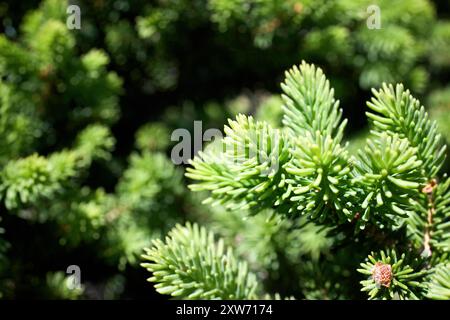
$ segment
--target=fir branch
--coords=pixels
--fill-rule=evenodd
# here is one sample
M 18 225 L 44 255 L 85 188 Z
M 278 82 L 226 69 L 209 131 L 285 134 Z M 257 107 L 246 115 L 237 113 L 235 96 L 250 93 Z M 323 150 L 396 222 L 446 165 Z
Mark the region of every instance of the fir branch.
M 406 218 L 410 210 L 410 198 L 419 195 L 419 187 L 424 181 L 420 173 L 422 166 L 422 161 L 417 159 L 417 148 L 412 148 L 407 139 L 402 139 L 396 134 L 390 135 L 384 132 L 367 141 L 366 147 L 358 152 L 358 157 L 354 158 L 355 166 L 355 170 L 353 182 L 356 186 L 361 188 L 363 196 L 361 207 L 361 221 L 368 221 L 370 219 L 381 226 L 385 223 L 397 224 L 403 221 L 396 218 L 398 217 Z M 362 229 L 364 224 L 359 224 Z
M 373 89 L 372 91 L 375 96 L 367 105 L 373 111 L 365 114 L 370 118 L 377 134 L 385 131 L 397 133 L 402 137 L 407 138 L 410 144 L 418 149 L 417 155 L 419 160 L 423 162 L 424 169 L 422 174 L 430 181 L 435 177 L 444 163 L 446 146 L 442 145 L 441 136 L 438 132 L 436 122 L 430 120 L 423 106 L 410 94 L 409 90 L 404 90 L 403 85 L 399 84 L 395 86 L 391 85 L 383 84 L 382 89 L 378 90 Z
M 223 140 L 220 150 L 212 150 L 201 152 L 190 163 L 193 167 L 187 169 L 186 177 L 200 181 L 200 183 L 190 185 L 189 188 L 194 191 L 200 191 L 204 190 L 211 191 L 211 197 L 206 201 L 218 204 L 226 204 L 227 208 L 235 210 L 250 209 L 254 212 L 258 212 L 266 208 L 277 208 L 281 213 L 291 209 L 286 200 L 291 192 L 291 188 L 286 188 L 286 180 L 287 174 L 283 168 L 289 159 L 288 140 L 283 132 L 273 128 L 265 122 L 256 121 L 250 116 L 238 115 L 235 120 L 229 120 L 229 126 L 225 127 L 226 136 Z
M 281 85 L 284 93 L 282 97 L 285 103 L 283 107 L 283 124 L 288 128 L 293 140 L 291 149 L 292 159 L 286 166 L 286 171 L 291 175 L 287 181 L 294 194 L 289 198 L 298 211 L 322 222 L 326 220 L 339 221 L 351 220 L 353 214 L 352 201 L 348 201 L 351 194 L 346 187 L 349 183 L 351 169 L 346 148 L 340 145 L 347 120 L 341 121 L 342 115 L 342 110 L 338 109 L 339 101 L 334 100 L 334 92 L 321 69 L 302 61 L 300 67 L 295 66 L 287 72 L 285 82 Z
M 73 169 L 75 162 L 74 153 L 62 153 L 56 154 L 51 158 L 47 159 L 36 154 L 30 156 L 16 161 L 11 161 L 2 169 L 1 176 L 0 193 L 5 202 L 5 206 L 9 209 L 13 209 L 23 205 L 27 205 L 34 203 L 43 198 L 50 198 L 61 188 L 61 184 L 65 179 L 74 177 L 75 173 Z M 67 167 L 59 166 L 63 161 Z
M 291 161 L 285 167 L 286 172 L 290 174 L 287 181 L 292 190 L 293 195 L 289 198 L 298 212 L 309 215 L 313 219 L 317 219 L 322 223 L 328 218 L 332 221 L 341 221 L 351 220 L 354 211 L 352 201 L 350 201 L 351 192 L 349 192 L 351 166 L 348 161 L 348 153 L 339 143 L 340 138 L 334 139 L 328 135 L 321 135 L 318 131 L 313 141 L 312 134 L 308 132 L 296 139 L 294 146 L 290 150 L 292 157 Z
M 302 61 L 299 67 L 295 66 L 285 73 L 285 81 L 281 85 L 283 92 L 282 97 L 284 101 L 283 110 L 284 114 L 283 119 L 283 124 L 288 128 L 294 136 L 304 136 L 308 131 L 311 135 L 314 141 L 317 135 L 330 136 L 336 139 L 338 144 L 341 140 L 343 131 L 348 120 L 341 121 L 342 115 L 342 110 L 338 108 L 339 102 L 334 99 L 334 89 L 330 88 L 330 84 L 323 73 L 321 69 Z
M 64 190 L 64 186 L 77 177 L 91 164 L 93 160 L 99 157 L 107 158 L 114 144 L 114 139 L 110 136 L 110 132 L 108 128 L 101 126 L 93 125 L 81 132 L 78 138 L 78 141 L 73 149 L 56 152 L 46 157 L 44 157 L 35 153 L 27 157 L 11 160 L 7 163 L 0 173 L 0 196 L 5 202 L 6 207 L 10 209 L 37 204 L 40 200 L 49 199 Z
M 412 241 L 417 247 L 422 249 L 422 254 L 426 257 L 430 257 L 434 250 L 440 253 L 445 253 L 450 251 L 450 209 L 449 205 L 450 201 L 450 179 L 444 176 L 444 181 L 433 180 L 421 190 L 426 196 L 426 200 L 416 199 L 411 199 L 411 202 L 413 210 L 410 214 L 407 220 L 408 234 Z
M 431 299 L 442 300 L 450 300 L 450 263 L 443 262 L 435 267 L 432 274 L 430 276 L 427 295 L 426 296 Z
M 166 294 L 185 299 L 255 299 L 257 292 L 257 283 L 254 275 L 248 272 L 247 263 L 237 261 L 231 248 L 225 248 L 222 240 L 214 242 L 214 235 L 196 224 L 188 223 L 184 226 L 178 225 L 170 231 L 166 238 L 165 243 L 158 239 L 153 241 L 153 248 L 144 250 L 147 252 L 141 257 L 150 262 L 140 264 L 154 275 L 147 280 L 158 283 L 154 287 L 160 294 Z
M 368 106 L 380 114 L 366 113 L 373 123 L 372 139 L 368 140 L 366 148 L 355 157 L 349 158 L 346 146 L 341 145 L 346 121 L 341 121 L 342 114 L 328 81 L 320 69 L 302 62 L 299 68 L 293 67 L 286 75 L 286 81 L 281 85 L 284 92 L 283 121 L 288 133 L 280 136 L 280 147 L 269 154 L 267 147 L 271 145 L 277 131 L 264 122 L 255 122 L 251 117 L 239 116 L 225 130 L 227 136 L 223 141 L 223 150 L 211 150 L 196 157 L 186 175 L 202 182 L 189 186 L 193 191 L 211 190 L 211 197 L 206 201 L 226 205 L 228 209 L 252 209 L 257 212 L 265 208 L 276 208 L 279 213 L 291 215 L 304 214 L 323 223 L 340 223 L 357 220 L 357 226 L 363 229 L 368 222 L 383 227 L 399 228 L 412 213 L 411 199 L 425 199 L 420 191 L 430 175 L 436 174 L 444 158 L 445 146 L 441 146 L 435 123 L 430 122 L 423 108 L 418 108 L 418 102 L 399 84 L 394 92 L 393 87 L 385 85 L 382 91 L 374 91 L 375 97 Z M 267 176 L 262 173 L 278 158 L 279 169 Z M 260 137 L 265 141 L 260 148 Z
M 361 291 L 368 291 L 369 299 L 420 299 L 426 287 L 426 282 L 425 278 L 428 273 L 426 270 L 422 270 L 420 260 L 412 258 L 403 253 L 399 259 L 395 250 L 387 250 L 386 252 L 382 251 L 376 254 L 372 252 L 361 266 L 357 271 L 365 275 L 369 276 L 369 278 L 360 282 L 363 287 Z

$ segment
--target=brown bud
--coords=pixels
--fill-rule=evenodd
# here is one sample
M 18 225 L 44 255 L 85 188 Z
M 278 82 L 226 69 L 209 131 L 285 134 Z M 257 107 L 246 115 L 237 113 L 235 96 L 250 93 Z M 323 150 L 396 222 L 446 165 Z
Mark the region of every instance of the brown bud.
M 426 194 L 430 194 L 432 193 L 434 188 L 437 186 L 437 182 L 436 179 L 432 179 L 432 180 L 428 182 L 428 183 L 422 190 L 422 192 Z
M 375 282 L 378 286 L 382 286 L 389 287 L 391 283 L 392 277 L 392 268 L 390 264 L 385 264 L 381 262 L 377 262 L 374 267 L 372 271 L 372 277 Z

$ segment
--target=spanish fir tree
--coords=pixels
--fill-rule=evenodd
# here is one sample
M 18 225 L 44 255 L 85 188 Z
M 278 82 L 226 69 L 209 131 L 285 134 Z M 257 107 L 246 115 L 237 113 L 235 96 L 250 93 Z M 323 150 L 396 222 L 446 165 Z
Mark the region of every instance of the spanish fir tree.
M 371 123 L 370 137 L 356 155 L 350 155 L 343 140 L 346 123 L 333 90 L 321 69 L 304 62 L 288 71 L 282 86 L 283 127 L 275 128 L 265 122 L 240 114 L 224 128 L 225 136 L 218 147 L 207 149 L 194 158 L 185 175 L 196 182 L 189 187 L 194 191 L 206 191 L 208 195 L 203 203 L 224 207 L 230 216 L 237 214 L 242 219 L 251 219 L 269 210 L 278 232 L 301 232 L 309 224 L 325 230 L 324 234 L 315 234 L 308 240 L 312 242 L 324 237 L 330 240 L 328 247 L 338 246 L 353 247 L 355 254 L 347 250 L 348 259 L 366 250 L 367 257 L 354 265 L 350 271 L 353 275 L 360 274 L 361 291 L 367 292 L 369 299 L 448 299 L 450 290 L 449 266 L 450 234 L 450 179 L 440 171 L 444 163 L 446 150 L 435 121 L 430 120 L 423 106 L 401 84 L 393 85 L 384 84 L 380 89 L 375 89 L 366 113 Z M 222 240 L 198 225 L 178 226 L 170 232 L 165 241 L 156 240 L 143 256 L 143 266 L 154 274 L 148 281 L 156 282 L 157 292 L 187 299 L 200 298 L 247 299 L 262 298 L 267 292 L 252 279 L 256 278 L 245 261 L 239 261 L 230 246 L 226 249 Z M 315 288 L 328 293 L 317 298 L 347 298 L 338 287 Z M 342 257 L 335 256 L 327 267 L 339 267 Z M 300 258 L 297 263 L 300 270 L 313 260 Z M 334 276 L 332 270 L 324 270 L 322 277 L 332 280 Z M 288 231 L 281 226 L 285 220 L 292 222 Z M 308 289 L 302 294 L 308 298 Z

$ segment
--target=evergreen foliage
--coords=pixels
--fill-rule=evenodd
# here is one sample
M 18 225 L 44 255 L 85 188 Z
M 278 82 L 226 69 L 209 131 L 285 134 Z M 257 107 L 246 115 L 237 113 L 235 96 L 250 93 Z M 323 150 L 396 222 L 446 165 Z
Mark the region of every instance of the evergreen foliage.
M 420 268 L 420 262 L 416 261 L 412 261 L 414 268 L 407 263 L 405 254 L 398 258 L 395 251 L 387 252 L 381 251 L 378 256 L 372 253 L 368 257 L 367 262 L 361 264 L 362 269 L 358 269 L 359 272 L 369 276 L 369 279 L 361 282 L 364 291 L 368 291 L 369 299 L 377 298 L 380 299 L 416 299 L 423 293 L 419 293 L 425 288 L 425 284 L 422 278 L 426 275 L 427 271 L 417 271 L 417 268 Z
M 443 263 L 436 266 L 434 272 L 431 276 L 429 282 L 429 286 L 427 296 L 428 298 L 442 300 L 448 300 L 450 295 L 450 290 L 449 292 L 450 284 L 450 277 L 449 273 L 450 267 L 447 263 Z
M 195 157 L 185 175 L 200 182 L 189 187 L 194 191 L 208 191 L 210 196 L 205 202 L 224 205 L 226 209 L 233 211 L 250 209 L 249 214 L 255 214 L 255 210 L 269 209 L 285 219 L 304 215 L 310 220 L 331 227 L 330 234 L 349 225 L 357 232 L 367 228 L 385 238 L 383 242 L 396 244 L 401 251 L 412 245 L 415 250 L 404 251 L 399 258 L 396 250 L 380 251 L 379 256 L 372 253 L 359 271 L 371 277 L 363 282 L 363 291 L 369 291 L 369 298 L 415 299 L 427 296 L 428 281 L 426 275 L 430 273 L 441 274 L 435 261 L 448 251 L 448 179 L 441 181 L 439 173 L 445 158 L 445 148 L 435 122 L 430 120 L 424 108 L 401 85 L 393 86 L 384 85 L 380 91 L 374 90 L 374 98 L 367 104 L 373 112 L 366 113 L 372 122 L 372 131 L 364 149 L 353 156 L 348 156 L 347 145 L 341 145 L 346 120 L 341 121 L 341 113 L 328 82 L 320 69 L 302 62 L 301 66 L 292 68 L 286 75 L 286 80 L 282 85 L 284 96 L 283 129 L 274 129 L 268 124 L 240 114 L 224 130 L 226 135 L 218 147 L 211 148 Z M 401 232 L 406 242 L 397 242 L 391 233 Z M 270 164 L 277 161 L 278 166 L 269 170 Z M 370 244 L 370 240 L 365 233 L 362 239 Z M 438 278 L 432 287 L 437 289 Z
M 206 0 L 106 1 L 27 0 L 0 5 L 0 242 L 0 298 L 86 299 L 153 298 L 158 292 L 179 299 L 449 299 L 450 199 L 446 142 L 450 142 L 450 91 L 446 83 L 450 66 L 448 7 L 436 1 L 376 0 Z M 195 124 L 201 119 L 202 130 L 224 127 L 224 139 L 211 142 L 185 168 L 175 166 L 169 158 L 173 129 L 186 128 L 197 140 Z M 65 268 L 73 263 L 82 267 L 81 289 L 69 289 Z M 68 3 L 81 6 L 81 29 L 70 30 L 66 24 Z M 368 6 L 375 4 L 381 8 L 382 29 L 367 28 Z M 362 103 L 369 95 L 373 92 L 364 118 Z M 144 281 L 147 275 L 157 290 Z
M 238 262 L 230 248 L 225 248 L 222 239 L 215 243 L 213 234 L 195 224 L 188 224 L 184 227 L 179 225 L 170 231 L 164 244 L 160 239 L 153 242 L 154 248 L 147 250 L 143 258 L 152 262 L 141 265 L 153 273 L 153 277 L 149 278 L 149 281 L 158 282 L 155 287 L 159 293 L 180 296 L 190 299 L 250 299 L 255 298 L 255 293 L 257 286 L 254 275 L 248 273 L 248 268 L 246 262 Z

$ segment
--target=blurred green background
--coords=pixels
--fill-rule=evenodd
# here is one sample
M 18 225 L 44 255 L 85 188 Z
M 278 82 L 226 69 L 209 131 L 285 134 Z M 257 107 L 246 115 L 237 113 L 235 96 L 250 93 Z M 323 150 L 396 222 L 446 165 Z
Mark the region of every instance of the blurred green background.
M 438 122 L 443 136 L 450 141 L 450 2 L 422 0 L 172 0 L 146 1 L 102 0 L 76 1 L 54 0 L 0 1 L 0 142 L 0 298 L 65 299 L 162 299 L 145 280 L 149 275 L 139 265 L 139 256 L 152 239 L 162 237 L 175 223 L 190 220 L 209 226 L 236 248 L 239 255 L 248 261 L 268 289 L 284 294 L 313 299 L 324 294 L 316 290 L 319 284 L 306 281 L 308 274 L 323 272 L 313 265 L 320 258 L 325 268 L 337 251 L 313 225 L 300 233 L 291 231 L 290 222 L 280 223 L 268 213 L 244 221 L 240 212 L 227 213 L 221 208 L 212 209 L 201 204 L 202 197 L 187 190 L 183 166 L 176 166 L 170 161 L 171 132 L 178 127 L 193 131 L 194 120 L 203 120 L 203 129 L 222 128 L 228 118 L 238 113 L 251 114 L 276 126 L 280 124 L 280 84 L 287 69 L 303 60 L 320 66 L 329 78 L 347 118 L 352 150 L 358 150 L 367 132 L 364 111 L 372 87 L 379 87 L 382 82 L 403 82 Z M 324 278 L 321 288 L 333 286 L 333 276 L 351 284 L 330 290 L 329 298 L 361 298 L 357 284 L 345 270 L 338 270 Z M 77 264 L 81 269 L 82 290 L 67 290 L 66 267 Z M 81 29 L 69 30 L 66 24 L 68 4 L 77 4 L 81 10 Z M 367 7 L 374 4 L 381 8 L 381 29 L 369 29 Z

